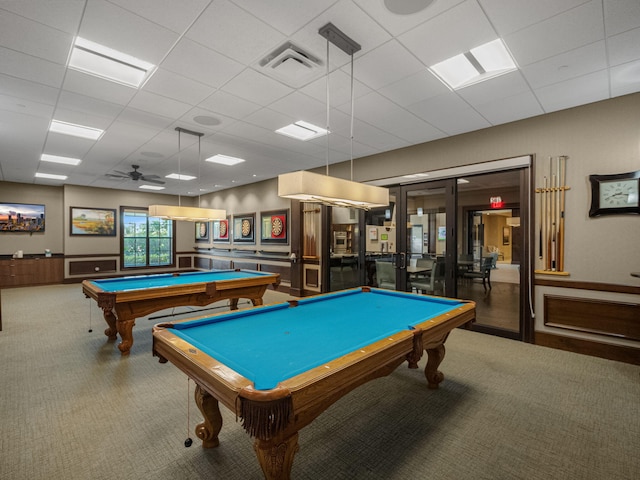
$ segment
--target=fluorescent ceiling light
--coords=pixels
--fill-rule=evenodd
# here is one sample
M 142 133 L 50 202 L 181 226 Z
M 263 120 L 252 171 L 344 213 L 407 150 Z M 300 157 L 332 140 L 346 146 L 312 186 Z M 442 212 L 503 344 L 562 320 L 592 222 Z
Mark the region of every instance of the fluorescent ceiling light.
M 41 178 L 59 180 L 66 180 L 68 177 L 65 175 L 61 175 L 51 174 L 41 173 L 37 172 L 35 175 L 36 178 Z
M 405 175 L 401 178 L 406 178 L 411 179 L 428 177 L 429 175 L 426 173 L 418 173 L 416 174 L 411 174 Z
M 299 121 L 276 130 L 277 133 L 300 140 L 305 141 L 328 134 L 327 130 L 309 123 L 303 121 Z
M 173 173 L 165 176 L 166 179 L 167 178 L 182 180 L 187 181 L 195 179 L 197 177 L 189 175 Z
M 41 156 L 41 161 L 56 163 L 76 166 L 81 163 L 81 159 L 54 155 L 46 154 L 43 153 Z
M 517 69 L 514 61 L 501 39 L 497 39 L 455 56 L 429 67 L 430 71 L 444 83 L 452 89 L 458 89 L 493 78 Z
M 165 189 L 165 187 L 152 185 L 146 185 L 146 184 L 138 187 L 139 189 L 154 190 L 161 190 Z
M 56 120 L 52 120 L 49 130 L 52 132 L 57 133 L 95 140 L 99 139 L 104 132 L 104 130 L 60 121 Z
M 469 181 L 465 179 L 461 178 L 458 178 L 457 180 L 457 184 L 465 184 L 469 183 Z
M 206 159 L 205 161 L 215 163 L 221 164 L 229 166 L 235 165 L 241 163 L 245 161 L 244 159 L 228 156 L 226 155 L 218 154 L 213 156 Z
M 155 65 L 124 53 L 82 38 L 77 36 L 69 63 L 69 68 L 125 85 L 138 88 L 154 69 Z

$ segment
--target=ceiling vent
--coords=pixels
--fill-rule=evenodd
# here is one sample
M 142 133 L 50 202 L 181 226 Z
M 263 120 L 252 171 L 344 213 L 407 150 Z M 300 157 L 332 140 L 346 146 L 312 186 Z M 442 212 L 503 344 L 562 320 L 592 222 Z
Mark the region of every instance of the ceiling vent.
M 323 74 L 321 67 L 322 63 L 319 59 L 290 42 L 287 42 L 263 58 L 259 63 L 261 70 L 268 75 L 281 81 L 294 88 L 298 88 L 313 80 Z

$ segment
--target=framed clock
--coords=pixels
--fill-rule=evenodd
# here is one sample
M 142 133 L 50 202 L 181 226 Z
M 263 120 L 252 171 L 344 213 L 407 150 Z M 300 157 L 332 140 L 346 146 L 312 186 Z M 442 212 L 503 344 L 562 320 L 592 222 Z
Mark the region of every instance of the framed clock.
M 610 175 L 590 175 L 592 199 L 589 215 L 591 217 L 614 214 L 640 214 L 640 171 Z

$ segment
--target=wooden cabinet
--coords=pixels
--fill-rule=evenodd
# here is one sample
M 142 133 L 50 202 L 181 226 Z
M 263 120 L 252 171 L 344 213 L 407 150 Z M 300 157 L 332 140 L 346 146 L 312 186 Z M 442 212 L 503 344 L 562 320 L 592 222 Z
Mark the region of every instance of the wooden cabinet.
M 0 259 L 0 288 L 9 287 L 38 285 L 62 283 L 64 278 L 64 262 L 63 258 L 37 258 L 9 259 Z

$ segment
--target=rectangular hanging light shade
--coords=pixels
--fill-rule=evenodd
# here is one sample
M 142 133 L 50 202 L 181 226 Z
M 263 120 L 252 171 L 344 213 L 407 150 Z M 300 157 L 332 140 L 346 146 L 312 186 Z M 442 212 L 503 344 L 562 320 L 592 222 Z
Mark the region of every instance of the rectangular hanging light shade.
M 148 216 L 153 217 L 181 221 L 190 221 L 195 222 L 219 220 L 226 219 L 226 211 L 221 209 L 212 209 L 196 207 L 191 207 L 171 205 L 150 205 L 148 209 Z
M 374 186 L 305 171 L 298 171 L 279 175 L 278 180 L 278 196 L 308 202 L 322 203 L 327 205 L 367 209 L 389 205 L 389 194 L 386 188 Z

